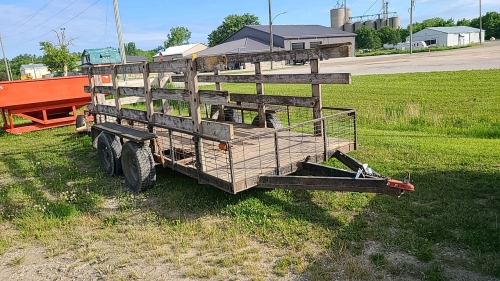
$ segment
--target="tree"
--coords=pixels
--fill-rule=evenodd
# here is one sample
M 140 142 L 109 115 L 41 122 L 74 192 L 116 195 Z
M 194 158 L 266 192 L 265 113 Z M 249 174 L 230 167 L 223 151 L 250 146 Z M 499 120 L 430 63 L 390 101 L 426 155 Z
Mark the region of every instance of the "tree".
M 470 20 L 463 18 L 465 19 L 458 20 L 456 24 L 458 26 L 470 26 L 471 22 Z
M 70 45 L 72 45 L 73 38 L 66 42 L 65 37 L 64 28 L 61 29 L 61 34 L 54 30 L 57 36 L 60 45 L 54 45 L 53 43 L 45 41 L 40 43 L 41 49 L 44 53 L 42 60 L 51 72 L 59 71 L 64 73 L 64 76 L 67 76 L 68 69 L 76 69 L 77 67 L 76 61 L 78 61 L 80 57 L 77 57 L 73 54 L 69 52 L 68 47 Z
M 6 72 L 0 72 L 0 81 L 8 81 L 8 76 Z
M 126 55 L 130 55 L 134 56 L 138 55 L 138 50 L 134 42 L 130 42 L 130 43 L 125 44 L 125 53 Z
M 187 44 L 189 44 L 189 40 L 191 37 L 191 32 L 185 27 L 174 27 L 170 29 L 170 33 L 167 35 L 167 39 L 168 40 L 164 41 L 164 46 L 165 48 Z
M 400 35 L 398 30 L 396 30 L 389 26 L 386 26 L 379 30 L 377 30 L 377 34 L 382 44 L 388 43 L 389 44 L 396 44 L 400 42 L 401 40 Z
M 406 42 L 406 38 L 410 35 L 409 29 L 405 28 L 400 28 L 399 27 L 398 32 L 400 36 L 400 42 Z
M 365 26 L 361 26 L 363 27 L 355 31 L 357 35 L 355 39 L 355 42 L 358 49 L 376 49 L 381 47 L 382 45 L 381 41 L 377 34 L 376 30 L 373 28 L 369 28 Z
M 485 38 L 488 39 L 492 37 L 500 38 L 500 13 L 496 12 L 488 12 L 483 16 L 482 17 L 482 27 L 484 31 L 485 29 Z M 479 28 L 479 18 L 475 18 L 471 20 L 470 26 L 475 28 Z
M 211 32 L 208 36 L 208 43 L 210 47 L 212 47 L 221 43 L 241 28 L 246 25 L 259 25 L 260 23 L 258 17 L 252 14 L 246 13 L 242 15 L 232 14 L 227 16 L 219 27 Z

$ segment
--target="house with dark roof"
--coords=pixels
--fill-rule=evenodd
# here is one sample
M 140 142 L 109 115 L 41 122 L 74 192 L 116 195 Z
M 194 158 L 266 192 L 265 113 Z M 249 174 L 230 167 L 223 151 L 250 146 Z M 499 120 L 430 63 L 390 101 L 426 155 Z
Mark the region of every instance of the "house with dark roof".
M 432 27 L 426 28 L 417 32 L 413 34 L 413 41 L 424 41 L 427 45 L 448 46 L 455 46 L 472 44 L 476 43 L 480 43 L 480 35 L 484 43 L 485 30 L 480 31 L 480 30 L 476 28 L 464 26 L 453 26 L 451 27 Z M 408 43 L 410 40 L 409 35 L 406 39 Z
M 355 33 L 346 32 L 341 30 L 317 25 L 273 25 L 273 50 L 293 50 L 315 48 L 320 44 L 351 43 L 351 56 L 355 56 Z M 224 54 L 241 53 L 266 52 L 270 50 L 270 38 L 269 25 L 248 25 L 243 27 L 220 44 L 197 53 L 198 56 L 203 56 Z M 247 68 L 247 64 L 241 64 L 240 68 Z M 267 68 L 265 64 L 260 67 Z M 238 66 L 233 67 L 238 69 Z

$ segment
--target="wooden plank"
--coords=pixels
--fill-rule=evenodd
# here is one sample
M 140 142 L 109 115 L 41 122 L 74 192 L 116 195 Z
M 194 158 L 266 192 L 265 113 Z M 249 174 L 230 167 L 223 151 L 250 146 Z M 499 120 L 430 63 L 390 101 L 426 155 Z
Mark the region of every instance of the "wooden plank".
M 258 75 L 221 75 L 217 76 L 207 75 L 202 75 L 198 76 L 198 81 L 201 82 L 214 83 L 218 82 L 223 83 L 265 83 L 288 84 L 298 83 L 299 84 L 351 84 L 351 73 L 317 73 L 315 74 L 280 74 Z
M 111 77 L 113 85 L 113 90 L 115 105 L 116 109 L 120 112 L 121 108 L 120 97 L 120 92 L 118 84 L 117 70 L 117 66 L 114 66 L 113 69 L 112 77 Z M 120 124 L 121 122 L 119 118 L 116 122 Z
M 183 75 L 172 75 L 171 78 L 170 78 L 172 82 L 185 82 L 186 80 L 185 76 Z M 205 75 L 199 75 L 198 78 L 202 76 L 207 76 Z
M 145 98 L 143 97 L 127 97 L 125 98 L 120 98 L 120 101 L 121 105 L 131 104 L 136 103 L 145 102 Z M 99 103 L 105 105 L 109 105 L 114 106 L 115 104 L 115 103 L 114 99 L 108 99 L 110 100 L 105 100 Z
M 225 117 L 224 106 L 226 104 L 218 103 L 212 103 L 212 105 L 213 105 L 218 104 L 217 108 L 218 112 L 218 115 L 217 120 L 220 121 L 225 121 Z M 218 82 L 216 84 L 215 82 L 216 88 L 216 90 L 221 91 L 222 89 L 222 84 Z M 214 75 L 218 76 L 219 74 L 220 76 L 220 70 L 218 69 L 214 69 Z M 214 113 L 212 110 L 214 107 L 212 106 L 211 109 L 211 117 L 212 117 Z
M 119 87 L 119 91 L 120 95 L 127 96 L 145 97 L 145 91 L 143 87 Z
M 259 99 L 258 106 L 258 126 L 262 128 L 266 128 L 266 123 L 265 104 L 260 100 Z M 256 83 L 256 90 L 257 96 L 262 96 L 264 93 L 264 85 L 261 83 Z M 260 77 L 262 73 L 261 70 L 261 63 L 256 61 L 255 66 L 255 76 L 259 76 Z
M 204 135 L 217 138 L 221 140 L 229 140 L 234 139 L 234 133 L 233 124 L 223 123 L 212 121 L 202 120 L 200 126 L 202 129 Z M 187 131 L 192 131 L 192 118 L 186 117 L 173 116 L 160 113 L 154 113 L 153 123 L 157 125 L 164 126 L 169 128 Z
M 109 122 L 101 123 L 92 126 L 98 130 L 108 132 L 115 135 L 137 142 L 143 142 L 157 137 L 155 134 L 144 131 L 137 130 L 132 128 Z
M 153 103 L 153 99 L 151 93 L 151 81 L 149 78 L 150 75 L 148 63 L 144 62 L 143 62 L 142 66 L 143 74 L 144 86 L 143 91 L 146 101 L 147 120 L 152 122 L 153 118 L 154 108 Z
M 178 60 L 169 61 L 157 62 L 152 62 L 148 63 L 149 67 L 150 73 L 171 72 L 178 72 L 176 73 L 185 72 L 186 70 L 186 59 L 180 59 Z
M 137 64 L 132 64 L 118 65 L 116 66 L 116 70 L 118 74 L 138 74 L 142 73 L 142 64 L 138 63 L 140 64 L 135 63 Z
M 124 119 L 128 119 L 137 121 L 146 122 L 148 121 L 147 117 L 147 113 L 146 111 L 133 109 L 127 108 L 122 108 L 121 111 L 121 115 Z
M 115 106 L 110 106 L 101 104 L 97 104 L 96 107 L 96 109 L 97 113 L 115 116 L 119 116 L 119 112 L 116 108 Z
M 151 90 L 154 99 L 159 99 L 174 100 L 190 102 L 189 90 L 185 89 L 167 89 L 157 88 Z M 207 90 L 199 90 L 200 100 L 201 103 L 218 104 L 229 104 L 229 94 L 227 91 Z
M 95 93 L 112 94 L 114 93 L 114 90 L 113 86 L 94 86 L 94 89 Z M 87 93 L 91 93 L 91 86 L 84 86 L 84 91 Z
M 316 103 L 314 108 L 313 111 L 313 119 L 318 119 L 322 117 L 322 106 L 321 91 L 321 87 L 320 83 L 311 83 L 312 85 L 312 97 L 314 97 L 318 98 L 318 102 Z M 310 62 L 311 74 L 313 75 L 318 74 L 320 70 L 320 66 L 319 61 L 318 59 L 311 59 Z M 323 128 L 322 127 L 322 123 L 317 121 L 314 125 L 315 135 L 322 135 Z
M 303 97 L 287 96 L 267 95 L 245 94 L 232 93 L 229 99 L 233 102 L 256 103 L 261 103 L 279 105 L 287 106 L 306 107 L 311 108 L 315 106 L 318 101 L 318 97 Z
M 300 50 L 286 50 L 275 52 L 250 53 L 236 54 L 230 54 L 226 55 L 227 63 L 229 65 L 240 62 L 253 62 L 272 61 L 295 60 L 308 60 L 317 58 L 322 59 L 338 58 L 350 56 L 350 43 L 341 43 L 339 44 L 333 44 L 321 45 L 317 48 Z
M 108 65 L 110 66 L 92 66 L 87 68 L 82 68 L 82 73 L 87 75 L 92 67 L 92 74 L 95 75 L 111 74 L 112 72 L 112 66 Z

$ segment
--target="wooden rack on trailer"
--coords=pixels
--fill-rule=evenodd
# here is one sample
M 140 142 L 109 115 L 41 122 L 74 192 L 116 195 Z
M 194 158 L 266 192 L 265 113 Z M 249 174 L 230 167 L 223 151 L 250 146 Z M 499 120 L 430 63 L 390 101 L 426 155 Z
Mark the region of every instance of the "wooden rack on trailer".
M 89 78 L 89 85 L 84 88 L 93 97 L 88 111 L 94 118 L 94 124 L 90 129 L 102 168 L 110 175 L 123 174 L 130 189 L 134 191 L 141 191 L 154 185 L 156 178 L 155 165 L 162 165 L 197 179 L 200 183 L 212 185 L 233 194 L 253 187 L 303 189 L 315 189 L 337 191 L 372 192 L 399 196 L 406 190 L 410 191 L 415 189 L 409 182 L 409 175 L 402 181 L 393 180 L 379 175 L 346 154 L 357 148 L 356 113 L 354 109 L 323 107 L 321 96 L 321 84 L 351 84 L 350 73 L 320 73 L 319 60 L 349 56 L 351 44 L 322 45 L 315 49 L 213 56 L 149 63 L 94 67 L 85 70 Z M 261 62 L 290 60 L 310 60 L 311 74 L 262 74 Z M 306 97 L 264 94 L 264 83 L 281 84 L 311 84 L 312 96 Z M 176 82 L 184 82 L 185 88 L 151 87 L 151 73 L 182 72 L 183 76 L 173 77 Z M 255 67 L 255 75 L 221 75 L 221 70 L 226 70 L 228 64 L 252 63 Z M 222 88 L 223 83 L 256 83 L 256 94 L 229 93 Z M 120 87 L 117 76 L 124 75 L 141 74 L 144 87 Z M 94 75 L 111 74 L 113 86 L 95 86 Z M 334 157 L 346 165 L 350 170 L 339 169 L 318 164 Z M 198 85 L 203 82 L 215 83 L 216 90 L 201 90 Z M 140 110 L 126 103 L 144 100 L 146 110 Z M 202 71 L 213 71 L 215 75 L 198 75 Z M 306 173 L 300 177 L 296 172 Z M 159 105 L 159 109 L 154 108 L 155 103 Z M 205 115 L 201 112 L 204 105 Z

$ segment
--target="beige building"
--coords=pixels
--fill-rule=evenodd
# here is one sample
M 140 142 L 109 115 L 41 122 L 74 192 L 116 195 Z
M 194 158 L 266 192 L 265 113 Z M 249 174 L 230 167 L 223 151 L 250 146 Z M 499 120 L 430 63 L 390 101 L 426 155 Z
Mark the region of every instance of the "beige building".
M 31 78 L 36 79 L 43 78 L 43 75 L 49 74 L 50 72 L 47 67 L 43 64 L 27 64 L 25 65 L 21 65 L 20 70 L 21 76 L 31 76 Z
M 153 57 L 153 58 L 155 62 L 162 61 L 167 61 L 171 60 L 178 59 L 194 54 L 204 50 L 208 48 L 209 47 L 201 43 L 196 43 L 194 44 L 189 44 L 171 47 L 167 48 L 166 50 L 159 53 L 154 56 Z

